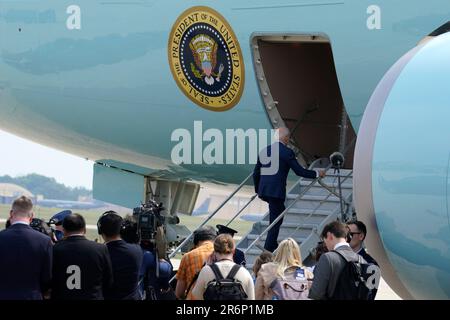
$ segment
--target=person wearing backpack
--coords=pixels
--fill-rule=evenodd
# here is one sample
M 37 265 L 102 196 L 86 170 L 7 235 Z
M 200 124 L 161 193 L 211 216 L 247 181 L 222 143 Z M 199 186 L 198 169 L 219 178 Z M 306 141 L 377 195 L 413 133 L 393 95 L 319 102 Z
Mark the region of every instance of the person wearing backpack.
M 378 271 L 376 272 L 381 272 L 378 264 L 376 260 L 371 256 L 367 252 L 363 244 L 367 234 L 367 229 L 365 224 L 361 221 L 356 220 L 346 224 L 349 229 L 349 233 L 351 236 L 351 240 L 349 244 L 353 251 L 361 256 L 370 264 L 372 264 L 372 269 Z M 377 292 L 377 285 L 376 283 L 371 292 L 371 296 L 370 300 L 375 300 Z
M 202 300 L 255 300 L 253 280 L 249 272 L 243 267 L 233 262 L 233 257 L 235 250 L 235 244 L 233 238 L 228 234 L 220 234 L 214 241 L 214 254 L 215 256 L 214 263 L 205 265 L 201 270 L 192 293 L 195 299 Z
M 183 255 L 176 276 L 177 282 L 175 291 L 177 299 L 193 300 L 192 290 L 197 280 L 199 273 L 213 252 L 214 250 L 213 242 L 216 237 L 216 230 L 211 226 L 204 226 L 194 231 L 193 237 L 194 249 Z
M 367 266 L 367 262 L 363 258 L 353 251 L 347 242 L 348 230 L 346 225 L 338 221 L 334 221 L 325 226 L 321 234 L 321 236 L 329 252 L 324 253 L 320 258 L 318 263 L 314 270 L 314 281 L 309 292 L 309 298 L 317 300 L 368 300 L 370 292 L 366 285 L 364 277 L 364 266 Z
M 304 300 L 308 299 L 308 294 L 311 283 L 314 276 L 308 269 L 302 266 L 302 260 L 298 244 L 294 239 L 289 238 L 282 241 L 276 250 L 273 261 L 263 264 L 257 275 L 255 287 L 255 295 L 257 300 Z

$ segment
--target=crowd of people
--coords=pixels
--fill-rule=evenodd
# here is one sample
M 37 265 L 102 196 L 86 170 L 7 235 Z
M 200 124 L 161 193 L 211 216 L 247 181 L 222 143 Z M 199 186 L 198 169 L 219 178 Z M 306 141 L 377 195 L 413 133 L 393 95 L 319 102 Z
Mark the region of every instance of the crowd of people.
M 227 296 L 230 300 L 237 298 L 248 300 L 306 300 L 310 299 L 319 300 L 375 300 L 379 279 L 381 274 L 377 263 L 366 251 L 363 244 L 367 231 L 363 222 L 355 221 L 345 224 L 338 221 L 334 221 L 325 226 L 321 234 L 321 239 L 314 251 L 315 266 L 307 267 L 303 265 L 299 245 L 294 239 L 288 238 L 280 242 L 273 254 L 268 251 L 263 251 L 253 264 L 253 275 L 245 268 L 237 264 L 233 258 L 235 250 L 235 243 L 230 235 L 222 235 L 216 236 L 212 227 L 207 226 L 195 231 L 194 238 L 195 248 L 183 256 L 177 275 L 176 295 L 178 299 L 201 300 L 212 297 L 206 293 L 213 286 L 220 284 L 220 280 L 223 276 L 234 279 L 238 282 L 244 294 L 234 293 Z M 355 276 L 359 276 L 360 283 L 355 287 Z M 353 267 L 360 268 L 358 273 L 354 274 Z M 233 268 L 239 268 L 237 273 L 233 273 Z
M 176 299 L 169 285 L 169 280 L 173 273 L 173 266 L 165 259 L 157 259 L 150 244 L 140 241 L 137 230 L 137 223 L 131 215 L 124 218 L 112 211 L 105 212 L 99 219 L 97 224 L 98 232 L 104 240 L 104 244 L 86 239 L 86 221 L 80 214 L 64 211 L 52 218 L 56 231 L 62 231 L 60 237 L 54 235 L 58 233 L 47 234 L 43 229 L 29 227 L 34 218 L 32 201 L 26 197 L 20 197 L 13 202 L 6 230 L 0 231 L 0 256 L 2 260 L 0 264 L 0 300 L 38 300 L 43 299 L 66 300 L 133 300 L 171 298 Z
M 377 266 L 376 262 L 364 249 L 363 242 L 367 232 L 365 224 L 357 220 L 346 225 L 336 220 L 323 228 L 320 241 L 314 251 L 315 266 L 304 267 L 298 243 L 292 238 L 282 240 L 273 253 L 266 250 L 254 261 L 251 274 L 247 269 L 244 253 L 237 249 L 233 236 L 237 231 L 221 225 L 201 227 L 193 233 L 194 248 L 183 255 L 176 276 L 176 284 L 169 282 L 174 273 L 170 260 L 155 256 L 151 243 L 142 242 L 139 236 L 137 222 L 133 216 L 122 217 L 114 211 L 105 212 L 99 219 L 97 225 L 98 232 L 104 240 L 104 244 L 86 239 L 86 222 L 80 214 L 65 211 L 52 218 L 61 234 L 53 238 L 30 227 L 33 216 L 33 205 L 30 199 L 21 196 L 12 205 L 7 228 L 0 232 L 0 300 L 52 299 L 57 300 L 176 300 L 255 300 L 344 299 L 374 299 L 376 295 L 376 285 L 369 288 L 365 282 L 366 293 L 354 287 L 353 267 Z M 380 271 L 376 268 L 372 275 Z

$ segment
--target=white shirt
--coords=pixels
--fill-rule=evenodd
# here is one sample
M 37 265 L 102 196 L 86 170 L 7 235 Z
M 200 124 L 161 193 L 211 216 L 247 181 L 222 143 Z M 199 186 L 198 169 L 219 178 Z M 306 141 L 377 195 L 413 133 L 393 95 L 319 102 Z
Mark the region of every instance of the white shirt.
M 193 290 L 192 289 L 193 296 L 197 299 L 203 300 L 203 295 L 209 282 L 215 279 L 214 273 L 210 267 L 206 265 L 202 268 Z M 241 282 L 243 289 L 246 293 L 248 297 L 248 300 L 255 300 L 255 295 L 254 284 L 253 279 L 249 272 L 242 266 L 237 273 L 235 279 Z M 226 277 L 229 273 L 235 264 L 233 261 L 223 260 L 216 263 L 223 276 Z
M 336 244 L 334 248 L 334 250 L 337 250 L 337 248 L 344 246 L 350 247 L 350 245 L 346 242 L 341 242 L 337 244 Z
M 82 236 L 85 236 L 85 234 L 83 233 L 80 233 L 76 234 L 72 234 L 66 237 Z
M 11 224 L 12 225 L 18 224 L 29 225 L 29 223 L 22 221 L 16 221 Z

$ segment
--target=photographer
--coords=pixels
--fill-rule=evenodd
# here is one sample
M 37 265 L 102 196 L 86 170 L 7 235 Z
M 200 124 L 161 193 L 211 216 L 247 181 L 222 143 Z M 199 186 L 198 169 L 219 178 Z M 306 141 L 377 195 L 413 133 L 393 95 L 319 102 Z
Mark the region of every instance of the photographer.
M 54 236 L 54 242 L 61 241 L 64 237 L 63 229 L 62 224 L 65 217 L 69 216 L 73 212 L 70 210 L 65 210 L 63 211 L 56 213 L 58 214 L 53 215 L 49 222 L 50 225 L 54 224 L 53 232 Z
M 30 227 L 35 230 L 47 236 L 51 239 L 53 243 L 54 243 L 58 242 L 53 231 L 49 224 L 42 219 L 37 218 L 33 218 L 31 222 L 30 223 Z
M 56 243 L 58 241 L 53 229 L 49 226 L 49 224 L 42 219 L 38 218 L 32 218 L 29 224 L 30 227 L 34 230 L 51 238 L 52 243 Z M 5 224 L 5 229 L 7 229 L 11 226 L 11 222 L 9 218 Z
M 170 286 L 169 281 L 173 271 L 173 267 L 169 262 L 162 258 L 156 259 L 156 257 L 150 249 L 145 241 L 140 245 L 143 252 L 143 261 L 139 273 L 139 290 L 143 300 L 175 300 L 175 296 L 174 292 Z M 138 244 L 141 242 L 139 236 L 137 223 L 135 217 L 131 216 L 127 216 L 124 220 L 121 231 L 121 236 L 124 241 L 133 244 Z
M 140 300 L 140 296 L 138 288 L 139 270 L 142 264 L 143 256 L 141 248 L 135 244 L 130 244 L 121 239 L 120 233 L 123 222 L 123 218 L 113 211 L 108 211 L 101 216 L 97 224 L 98 232 L 104 239 L 109 252 L 113 271 L 113 283 L 112 287 L 105 290 L 105 299 L 110 300 Z

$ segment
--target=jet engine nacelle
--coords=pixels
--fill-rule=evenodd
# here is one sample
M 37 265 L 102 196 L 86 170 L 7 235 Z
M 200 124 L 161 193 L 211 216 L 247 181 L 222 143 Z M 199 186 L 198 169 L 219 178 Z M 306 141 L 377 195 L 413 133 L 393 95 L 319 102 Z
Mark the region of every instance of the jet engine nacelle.
M 370 100 L 361 123 L 355 152 L 354 171 L 354 196 L 358 218 L 367 224 L 368 232 L 366 243 L 370 252 L 380 263 L 383 278 L 402 298 L 427 299 L 450 299 L 450 225 L 449 221 L 450 191 L 449 167 L 450 163 L 450 33 L 446 33 L 416 47 L 406 54 L 391 68 L 378 85 Z

